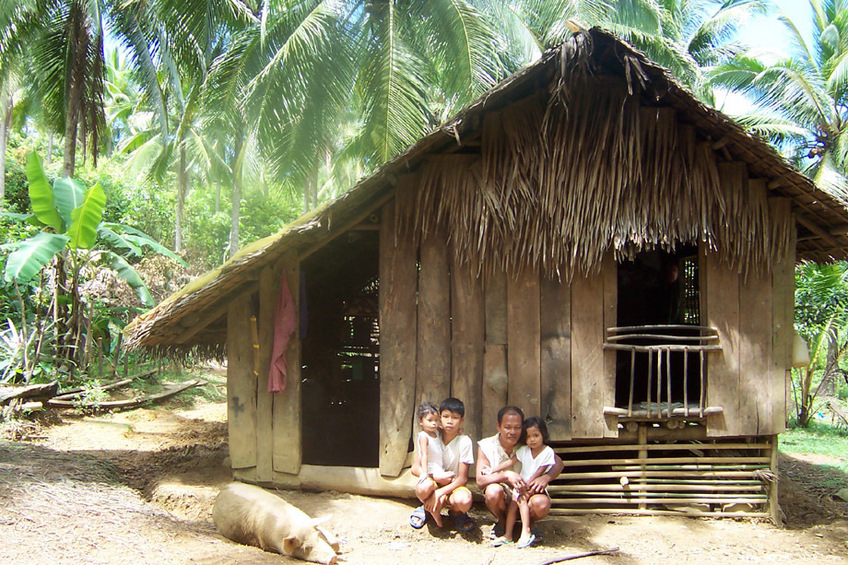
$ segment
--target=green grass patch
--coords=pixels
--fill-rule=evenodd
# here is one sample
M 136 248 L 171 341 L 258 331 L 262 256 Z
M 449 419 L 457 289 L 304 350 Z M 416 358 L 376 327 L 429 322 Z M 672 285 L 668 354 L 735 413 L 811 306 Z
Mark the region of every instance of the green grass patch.
M 820 421 L 812 421 L 808 428 L 795 427 L 789 429 L 780 436 L 780 451 L 789 454 L 814 454 L 828 456 L 839 460 L 839 462 L 829 466 L 848 473 L 848 430 L 836 427 Z

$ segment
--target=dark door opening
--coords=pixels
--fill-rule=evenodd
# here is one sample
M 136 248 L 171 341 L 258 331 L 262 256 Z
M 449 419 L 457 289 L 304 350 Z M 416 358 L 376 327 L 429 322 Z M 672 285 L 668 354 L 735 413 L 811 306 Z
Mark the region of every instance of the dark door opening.
M 628 407 L 632 403 L 634 408 L 666 407 L 697 403 L 701 395 L 701 369 L 699 353 L 683 352 L 679 346 L 701 344 L 698 251 L 696 246 L 681 246 L 673 253 L 657 250 L 639 253 L 634 260 L 618 264 L 618 327 L 629 328 L 619 334 L 630 334 L 625 343 L 636 346 L 636 351 L 617 351 L 616 374 L 616 407 Z M 648 354 L 642 346 L 672 346 Z
M 379 280 L 379 232 L 375 230 L 352 230 L 340 236 L 309 257 L 301 264 L 306 290 L 306 326 L 302 343 L 302 451 L 304 464 L 339 466 L 377 467 L 379 463 L 379 352 L 378 300 Z

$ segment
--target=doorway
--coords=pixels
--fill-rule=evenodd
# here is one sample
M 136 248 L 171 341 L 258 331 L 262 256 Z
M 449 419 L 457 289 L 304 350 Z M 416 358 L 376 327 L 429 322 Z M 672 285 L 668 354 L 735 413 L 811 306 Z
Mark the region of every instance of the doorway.
M 631 334 L 627 341 L 636 351 L 616 351 L 616 407 L 628 407 L 630 400 L 644 408 L 649 407 L 649 403 L 668 403 L 681 406 L 685 399 L 697 399 L 701 397 L 700 360 L 697 353 L 685 353 L 676 346 L 699 344 L 701 318 L 698 253 L 697 246 L 678 246 L 673 253 L 655 249 L 640 253 L 632 260 L 618 264 L 618 326 L 625 329 L 620 334 Z M 656 350 L 651 354 L 643 350 L 645 346 L 665 346 L 671 345 L 675 348 L 660 355 Z M 665 379 L 660 390 L 660 371 Z
M 301 268 L 305 280 L 301 281 L 306 289 L 305 304 L 305 327 L 301 327 L 302 337 L 302 395 L 303 463 L 312 465 L 374 467 L 379 466 L 379 338 L 378 309 L 379 273 L 379 230 L 349 230 L 302 261 Z

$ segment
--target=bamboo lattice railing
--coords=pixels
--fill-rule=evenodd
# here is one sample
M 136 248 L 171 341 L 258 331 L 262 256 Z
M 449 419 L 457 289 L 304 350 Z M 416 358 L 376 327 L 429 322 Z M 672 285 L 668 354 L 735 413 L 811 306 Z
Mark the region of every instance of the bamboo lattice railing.
M 629 380 L 627 384 L 627 400 L 625 405 L 608 406 L 604 408 L 605 414 L 616 415 L 625 420 L 669 420 L 673 418 L 703 418 L 707 415 L 722 412 L 722 407 L 706 405 L 706 395 L 708 383 L 706 357 L 708 352 L 721 350 L 717 330 L 710 327 L 686 325 L 643 325 L 607 328 L 604 349 L 614 354 L 624 352 L 629 354 Z M 634 397 L 635 390 L 643 383 L 646 396 L 644 400 Z M 690 366 L 694 361 L 697 383 L 691 383 Z M 637 360 L 639 367 L 647 367 L 647 375 L 637 375 Z M 690 398 L 692 390 L 697 391 L 696 398 Z M 641 384 L 637 379 L 647 379 Z

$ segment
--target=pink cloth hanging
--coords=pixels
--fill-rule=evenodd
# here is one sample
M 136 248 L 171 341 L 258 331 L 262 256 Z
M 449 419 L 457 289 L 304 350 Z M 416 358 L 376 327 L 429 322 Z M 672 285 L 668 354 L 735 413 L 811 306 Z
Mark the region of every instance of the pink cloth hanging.
M 278 297 L 275 314 L 273 344 L 268 383 L 268 392 L 282 392 L 286 389 L 287 371 L 285 358 L 288 344 L 296 326 L 296 309 L 287 281 L 286 270 L 283 268 L 280 281 Z

